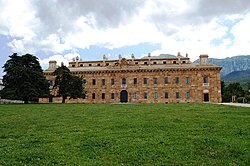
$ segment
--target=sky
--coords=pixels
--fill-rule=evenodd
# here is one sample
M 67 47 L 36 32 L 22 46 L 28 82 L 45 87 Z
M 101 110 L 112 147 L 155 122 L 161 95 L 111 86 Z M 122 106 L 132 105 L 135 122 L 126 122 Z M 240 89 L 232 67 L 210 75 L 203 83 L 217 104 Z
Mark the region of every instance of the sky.
M 47 69 L 49 60 L 56 60 L 59 64 L 62 62 L 67 65 L 69 61 L 78 56 L 83 60 L 101 60 L 104 54 L 110 59 L 118 59 L 119 54 L 126 58 L 130 58 L 132 53 L 137 58 L 141 58 L 149 53 L 153 56 L 164 54 L 168 54 L 177 55 L 179 51 L 183 56 L 187 53 L 192 61 L 196 60 L 202 54 L 207 54 L 213 58 L 224 58 L 239 55 L 250 55 L 250 0 L 0 0 L 0 66 L 2 67 L 12 53 L 18 53 L 18 55 L 23 55 L 27 53 L 37 56 L 43 69 Z M 0 77 L 4 74 L 2 68 L 0 70 Z

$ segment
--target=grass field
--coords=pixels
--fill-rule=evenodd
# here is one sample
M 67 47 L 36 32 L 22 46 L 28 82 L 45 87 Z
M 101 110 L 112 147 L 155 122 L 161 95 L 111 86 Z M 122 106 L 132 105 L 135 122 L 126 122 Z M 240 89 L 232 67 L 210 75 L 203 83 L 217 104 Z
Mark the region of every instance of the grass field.
M 249 151 L 250 145 L 250 112 L 249 108 L 245 108 L 210 104 L 38 104 L 36 105 L 0 105 L 0 165 L 125 165 L 217 165 L 250 165 L 250 155 Z

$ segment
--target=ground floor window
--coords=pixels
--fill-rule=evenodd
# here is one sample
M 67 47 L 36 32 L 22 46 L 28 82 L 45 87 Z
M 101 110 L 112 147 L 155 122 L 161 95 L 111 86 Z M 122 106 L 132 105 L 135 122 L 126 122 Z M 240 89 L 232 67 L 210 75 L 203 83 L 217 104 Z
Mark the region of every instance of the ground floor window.
M 176 99 L 179 99 L 180 97 L 180 96 L 179 92 L 176 92 Z
M 137 99 L 137 92 L 134 92 L 134 99 Z
M 144 99 L 147 99 L 148 98 L 147 93 L 148 92 L 144 92 Z
M 95 99 L 95 93 L 92 93 L 92 99 Z
M 115 98 L 115 94 L 113 93 L 111 93 L 111 99 L 114 99 Z
M 165 98 L 166 98 L 170 97 L 168 96 L 168 92 L 165 92 Z
M 158 97 L 158 92 L 154 92 L 154 99 L 157 99 Z
M 105 99 L 105 93 L 102 93 L 102 99 Z
M 190 92 L 186 92 L 186 99 L 189 99 L 190 97 Z

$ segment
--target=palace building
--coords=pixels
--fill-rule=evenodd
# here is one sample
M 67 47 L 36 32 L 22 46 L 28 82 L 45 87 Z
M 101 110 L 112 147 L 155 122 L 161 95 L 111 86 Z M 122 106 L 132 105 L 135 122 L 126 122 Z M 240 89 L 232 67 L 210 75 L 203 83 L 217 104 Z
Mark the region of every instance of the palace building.
M 78 58 L 74 59 L 70 62 L 68 67 L 72 74 L 82 78 L 85 89 L 85 98 L 75 100 L 73 99 L 65 101 L 67 102 L 98 103 L 118 103 L 122 102 L 137 103 L 162 103 L 197 102 L 210 102 L 217 103 L 221 102 L 221 93 L 220 70 L 223 68 L 209 63 L 208 59 L 208 55 L 200 55 L 200 63 L 191 63 L 187 55 L 182 57 L 179 52 L 177 56 L 161 55 L 157 57 L 151 57 L 150 53 L 146 58 L 136 59 L 132 53 L 131 59 L 122 58 L 119 54 L 119 59 L 115 60 L 108 60 L 104 54 L 103 60 L 97 61 L 82 61 Z M 53 72 L 56 70 L 56 61 L 50 61 L 48 69 L 44 71 L 44 74 L 50 83 L 51 87 L 53 86 L 55 79 Z M 40 102 L 49 102 L 49 99 L 40 99 Z M 54 91 L 50 90 L 52 94 L 56 95 Z M 50 102 L 57 102 L 56 98 Z

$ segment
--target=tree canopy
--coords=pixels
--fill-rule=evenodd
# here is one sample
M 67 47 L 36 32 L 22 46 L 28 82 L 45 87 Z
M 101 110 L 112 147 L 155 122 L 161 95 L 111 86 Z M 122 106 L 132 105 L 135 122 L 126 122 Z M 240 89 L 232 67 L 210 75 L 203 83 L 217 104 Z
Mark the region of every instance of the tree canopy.
M 3 77 L 3 82 L 4 88 L 1 92 L 1 94 L 2 98 L 18 100 L 22 100 L 26 103 L 28 103 L 28 101 L 37 101 L 39 97 L 47 97 L 49 94 L 49 84 L 45 77 L 43 75 L 42 69 L 38 60 L 37 57 L 34 56 L 30 54 L 26 54 L 22 56 L 18 56 L 16 52 L 12 55 L 8 57 L 11 58 L 5 63 L 3 67 L 6 74 Z
M 67 67 L 62 64 L 60 68 L 59 66 L 55 71 L 54 74 L 56 78 L 55 80 L 55 84 L 53 88 L 56 89 L 54 88 L 58 89 L 58 95 L 61 96 L 62 96 L 62 103 L 64 103 L 66 98 L 68 97 L 73 98 L 79 98 L 83 97 L 84 93 L 83 83 L 81 78 L 76 76 L 71 75 L 70 71 Z

